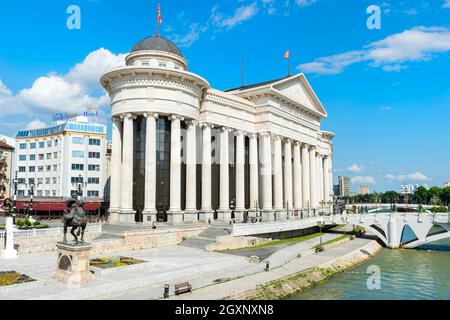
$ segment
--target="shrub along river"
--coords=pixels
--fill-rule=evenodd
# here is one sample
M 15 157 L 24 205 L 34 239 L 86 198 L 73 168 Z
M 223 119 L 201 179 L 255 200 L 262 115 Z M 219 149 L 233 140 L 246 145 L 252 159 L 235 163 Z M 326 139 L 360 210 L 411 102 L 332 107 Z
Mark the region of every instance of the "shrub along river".
M 294 300 L 378 300 L 384 299 L 389 300 L 450 300 L 450 239 L 440 241 L 426 245 L 415 250 L 397 250 L 383 249 L 377 256 L 352 270 L 338 276 L 303 293 L 290 298 Z M 379 284 L 380 289 L 368 289 L 375 286 L 372 270 L 379 270 L 381 275 Z

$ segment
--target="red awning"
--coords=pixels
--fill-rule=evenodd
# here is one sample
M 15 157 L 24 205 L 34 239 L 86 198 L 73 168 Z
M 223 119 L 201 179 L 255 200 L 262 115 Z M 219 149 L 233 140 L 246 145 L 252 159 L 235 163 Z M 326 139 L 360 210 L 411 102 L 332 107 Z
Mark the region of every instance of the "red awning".
M 65 201 L 63 202 L 40 202 L 34 201 L 33 204 L 33 209 L 34 211 L 43 212 L 61 212 L 65 210 L 66 209 L 66 205 Z M 84 209 L 84 210 L 89 211 L 94 211 L 98 210 L 101 204 L 97 202 L 93 203 L 86 203 Z M 16 208 L 20 210 L 24 210 L 24 209 L 29 207 L 30 203 L 29 201 L 25 202 L 21 202 L 17 201 Z

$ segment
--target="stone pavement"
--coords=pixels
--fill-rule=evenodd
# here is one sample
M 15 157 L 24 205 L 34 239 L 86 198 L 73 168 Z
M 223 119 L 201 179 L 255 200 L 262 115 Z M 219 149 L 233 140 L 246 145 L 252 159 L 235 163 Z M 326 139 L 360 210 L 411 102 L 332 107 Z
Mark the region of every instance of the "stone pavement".
M 176 300 L 220 300 L 229 297 L 237 296 L 243 292 L 254 290 L 259 285 L 291 275 L 313 267 L 322 265 L 361 248 L 368 244 L 374 240 L 362 239 L 357 239 L 353 241 L 349 241 L 318 254 L 309 254 L 305 257 L 297 258 L 286 264 L 276 269 L 272 269 L 268 272 L 261 272 L 250 275 L 219 284 L 208 286 L 195 290 L 191 293 L 180 296 L 174 296 L 169 299 Z

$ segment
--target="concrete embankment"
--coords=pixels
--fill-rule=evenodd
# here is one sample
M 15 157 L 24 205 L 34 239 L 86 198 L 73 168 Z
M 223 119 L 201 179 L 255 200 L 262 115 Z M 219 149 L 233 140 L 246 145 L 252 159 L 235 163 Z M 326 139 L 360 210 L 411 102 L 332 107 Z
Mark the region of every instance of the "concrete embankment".
M 350 269 L 376 255 L 383 248 L 375 240 L 359 239 L 350 242 L 348 238 L 328 245 L 326 251 L 316 254 L 311 246 L 293 258 L 289 251 L 284 253 L 291 255 L 292 260 L 288 262 L 284 259 L 280 259 L 280 264 L 267 272 L 259 272 L 242 276 L 220 283 L 200 288 L 188 294 L 170 299 L 191 300 L 256 299 L 284 299 L 291 295 L 301 292 L 314 286 L 318 283 Z
M 245 292 L 239 296 L 228 297 L 228 299 L 263 300 L 285 299 L 292 295 L 300 293 L 309 289 L 324 281 L 328 280 L 339 274 L 349 270 L 375 256 L 383 247 L 374 240 L 360 249 L 351 252 L 330 262 L 305 270 L 281 279 L 275 280 L 259 286 L 254 291 Z

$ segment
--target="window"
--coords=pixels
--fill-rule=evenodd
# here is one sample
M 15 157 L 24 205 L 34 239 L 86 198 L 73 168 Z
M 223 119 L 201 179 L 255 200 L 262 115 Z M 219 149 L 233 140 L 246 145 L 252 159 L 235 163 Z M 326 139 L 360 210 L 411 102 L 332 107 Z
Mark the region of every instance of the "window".
M 48 196 L 46 197 L 50 196 L 50 191 L 48 190 L 45 191 L 45 196 Z
M 26 161 L 26 155 L 20 155 L 19 157 L 19 161 Z
M 99 191 L 88 191 L 88 197 L 99 197 Z
M 36 159 L 36 155 L 32 154 L 34 155 L 29 155 L 29 160 L 31 161 L 35 161 Z
M 88 168 L 89 171 L 95 171 L 99 172 L 100 170 L 100 165 L 89 165 Z
M 58 178 L 54 177 L 53 177 L 52 181 L 53 179 L 53 184 L 57 184 L 57 179 Z
M 75 194 L 76 195 L 81 195 L 79 196 L 83 197 L 83 193 L 82 189 L 80 192 L 77 190 L 72 190 L 71 193 L 71 195 Z
M 30 166 L 29 168 L 29 172 L 35 172 L 35 168 L 36 170 L 35 166 Z
M 25 195 L 25 191 L 23 190 L 18 190 L 18 195 L 20 196 L 24 196 Z
M 88 184 L 100 184 L 100 179 L 98 178 L 88 178 Z
M 21 148 L 22 150 L 27 148 L 27 144 L 25 143 L 21 143 L 19 146 L 20 150 Z
M 73 137 L 72 139 L 72 143 L 74 144 L 83 145 L 84 143 L 84 138 L 82 137 Z
M 42 166 L 38 166 L 38 172 L 44 172 L 44 167 Z
M 38 160 L 44 160 L 44 154 L 39 154 L 38 156 Z
M 19 185 L 22 184 L 26 184 L 26 179 L 24 178 L 18 178 L 18 181 L 17 181 Z
M 34 178 L 30 178 L 29 177 L 28 182 L 31 186 L 32 183 L 34 186 L 35 179 Z
M 19 168 L 19 172 L 26 172 L 26 167 L 24 166 L 20 166 Z
M 92 159 L 100 159 L 100 153 L 98 152 L 89 152 L 89 158 Z
M 52 147 L 52 141 L 47 141 L 47 147 L 50 147 L 48 148 Z
M 36 143 L 30 143 L 30 149 L 36 149 Z
M 82 151 L 74 151 L 76 150 L 72 151 L 72 157 L 77 158 L 84 158 L 84 152 Z
M 160 62 L 159 65 L 159 67 L 167 67 L 167 64 L 163 62 Z
M 59 142 L 59 140 L 54 140 L 54 145 L 55 147 L 58 146 Z
M 51 159 L 52 154 L 51 153 L 47 153 L 46 155 L 46 159 L 49 160 Z
M 50 178 L 45 178 L 45 184 L 48 185 L 50 184 Z
M 43 142 L 39 142 L 39 148 L 41 148 L 41 149 L 45 147 L 45 143 Z
M 73 184 L 82 183 L 84 182 L 84 178 L 82 177 L 71 177 L 71 183 Z
M 89 139 L 89 145 L 94 146 L 100 146 L 101 144 L 101 140 L 99 139 Z
M 53 197 L 57 196 L 57 194 L 56 190 L 52 190 L 52 195 Z
M 72 164 L 72 170 L 77 171 L 84 171 L 84 165 L 82 164 Z
M 46 171 L 49 172 L 51 172 L 51 165 L 47 165 L 46 167 Z
M 43 178 L 38 178 L 37 181 L 38 184 L 43 184 Z
M 53 165 L 53 171 L 58 171 L 58 165 Z
M 39 190 L 38 189 L 37 194 L 38 197 L 42 197 L 42 192 L 43 191 Z
M 54 152 L 53 154 L 53 158 L 56 159 L 58 159 L 58 152 Z

